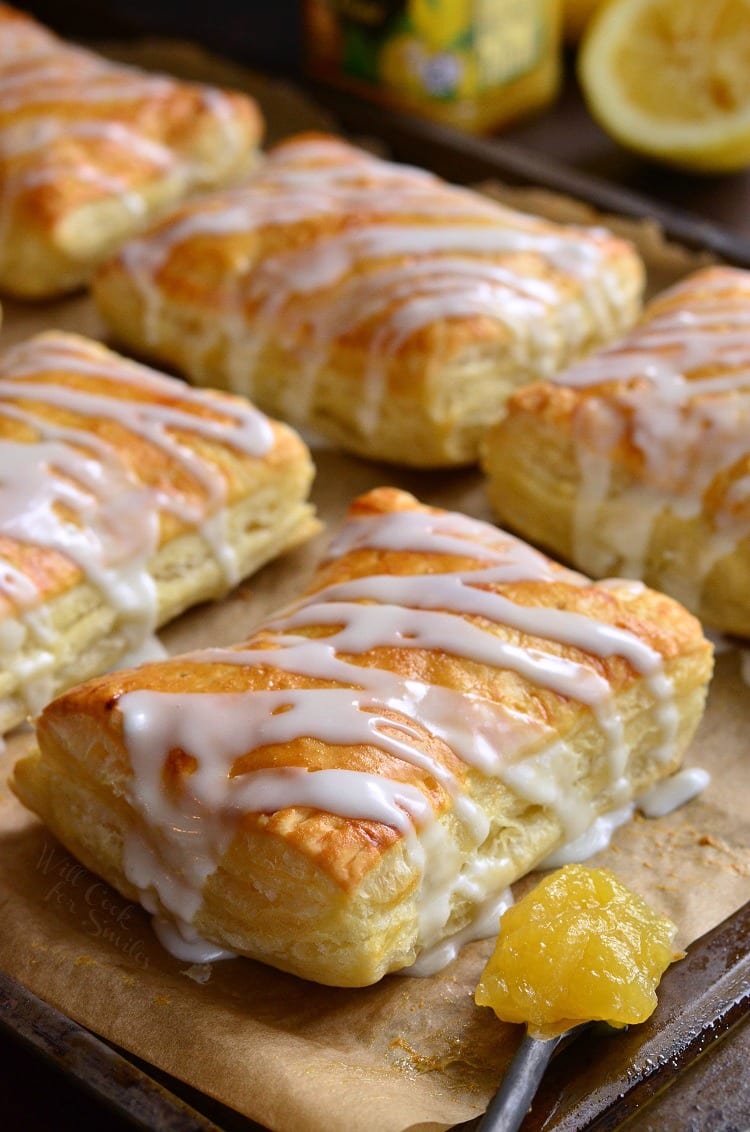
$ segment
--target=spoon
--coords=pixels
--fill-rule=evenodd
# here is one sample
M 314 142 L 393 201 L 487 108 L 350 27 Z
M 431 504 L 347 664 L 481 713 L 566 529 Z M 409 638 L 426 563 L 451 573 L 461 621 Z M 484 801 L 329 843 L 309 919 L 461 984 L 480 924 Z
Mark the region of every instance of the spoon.
M 516 1052 L 496 1093 L 478 1127 L 476 1132 L 516 1132 L 525 1117 L 551 1058 L 560 1045 L 577 1036 L 594 1023 L 585 1021 L 553 1037 L 544 1039 L 532 1037 L 527 1031 Z

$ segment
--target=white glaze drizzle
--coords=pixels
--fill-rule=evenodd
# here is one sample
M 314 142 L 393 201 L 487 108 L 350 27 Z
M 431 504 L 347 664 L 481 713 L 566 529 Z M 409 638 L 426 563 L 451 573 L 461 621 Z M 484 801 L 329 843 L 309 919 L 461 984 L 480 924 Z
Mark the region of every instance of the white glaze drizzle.
M 155 915 L 152 919 L 153 928 L 157 937 L 164 948 L 177 959 L 195 964 L 207 964 L 236 957 L 234 952 L 208 943 L 188 924 L 174 922 Z M 206 982 L 207 978 L 200 978 L 195 981 Z
M 484 904 L 473 920 L 464 928 L 454 933 L 447 938 L 423 950 L 415 962 L 410 966 L 401 970 L 398 974 L 416 977 L 428 977 L 439 972 L 455 959 L 465 945 L 478 940 L 495 937 L 498 933 L 501 918 L 504 913 L 513 903 L 513 895 L 509 887 L 498 895 L 494 896 Z
M 505 759 L 513 755 L 534 736 L 540 740 L 550 734 L 547 727 L 504 705 L 470 692 L 456 692 L 449 688 L 437 687 L 415 679 L 405 679 L 386 670 L 348 662 L 338 657 L 330 635 L 324 641 L 284 634 L 273 637 L 273 649 L 209 649 L 186 655 L 186 659 L 196 663 L 273 667 L 284 672 L 311 675 L 320 680 L 334 681 L 354 688 L 326 689 L 319 695 L 296 690 L 274 698 L 274 693 L 255 692 L 252 698 L 270 696 L 262 706 L 271 712 L 283 704 L 294 718 L 284 721 L 290 735 L 301 725 L 312 728 L 312 718 L 303 716 L 311 704 L 313 713 L 321 706 L 324 692 L 331 692 L 328 705 L 339 708 L 356 705 L 361 710 L 384 707 L 428 728 L 432 734 L 443 740 L 466 764 L 491 775 L 499 773 Z M 384 749 L 426 769 L 447 788 L 453 788 L 453 776 L 442 767 L 402 743 L 398 744 L 384 737 Z M 386 725 L 380 716 L 367 716 L 369 732 L 362 732 L 364 742 L 372 742 Z M 202 701 L 196 700 L 195 709 L 200 713 Z M 239 704 L 239 718 L 245 708 Z
M 418 169 L 390 164 L 333 139 L 291 141 L 273 152 L 258 172 L 240 189 L 190 205 L 144 237 L 128 243 L 121 260 L 142 294 L 145 339 L 158 345 L 162 296 L 158 277 L 176 249 L 193 238 L 230 236 L 329 217 L 329 224 L 311 240 L 240 265 L 222 295 L 222 320 L 232 339 L 225 363 L 231 383 L 251 395 L 264 347 L 271 340 L 299 358 L 300 377 L 288 395 L 287 413 L 303 421 L 314 399 L 316 381 L 334 342 L 356 331 L 368 336 L 368 357 L 358 424 L 365 434 L 377 426 L 389 360 L 415 333 L 445 320 L 481 317 L 508 325 L 514 360 L 539 377 L 551 374 L 582 348 L 594 327 L 600 336 L 611 336 L 621 323 L 622 298 L 610 254 L 608 233 L 555 226 L 517 213 L 479 195 L 447 184 Z M 538 257 L 553 274 L 544 279 L 535 278 L 527 257 Z M 207 362 L 193 353 L 189 368 L 200 377 Z M 206 336 L 206 356 L 221 338 L 219 330 Z
M 555 869 L 571 863 L 584 861 L 607 848 L 616 829 L 631 820 L 634 810 L 638 809 L 647 818 L 658 818 L 666 815 L 697 797 L 710 783 L 710 774 L 702 768 L 692 767 L 681 769 L 667 778 L 658 782 L 648 790 L 623 807 L 597 816 L 583 833 L 551 853 L 538 864 L 538 869 Z
M 607 813 L 596 816 L 590 825 L 584 832 L 551 853 L 538 864 L 538 869 L 556 869 L 568 864 L 582 862 L 607 848 L 616 829 L 631 820 L 635 808 L 633 804 L 629 804 Z
M 144 639 L 142 643 L 119 658 L 112 671 L 139 666 L 143 664 L 167 659 L 169 653 L 156 635 L 152 634 Z
M 715 564 L 750 533 L 750 474 L 731 479 L 713 515 L 704 508 L 704 495 L 713 482 L 746 459 L 748 451 L 745 420 L 750 409 L 750 275 L 739 270 L 724 268 L 703 270 L 666 294 L 652 313 L 622 341 L 556 376 L 555 383 L 592 390 L 579 412 L 576 432 L 580 479 L 574 526 L 574 558 L 593 573 L 614 569 L 636 578 L 644 574 L 655 518 L 667 507 L 675 516 L 689 520 L 703 514 L 708 527 L 687 578 L 683 567 L 661 580 L 663 587 L 690 607 L 697 608 L 703 583 Z M 600 508 L 612 490 L 612 452 L 626 433 L 643 461 L 642 481 L 620 490 L 607 503 L 611 519 L 603 523 Z M 664 298 L 671 301 L 666 311 L 660 306 Z M 602 385 L 602 397 L 592 389 Z
M 585 584 L 580 575 L 553 567 L 541 554 L 489 525 L 465 517 L 412 510 L 352 520 L 333 545 L 335 555 L 363 548 L 441 555 L 429 575 L 369 575 L 313 593 L 266 626 L 259 646 L 188 653 L 185 663 L 249 666 L 274 672 L 271 687 L 243 693 L 171 693 L 140 690 L 123 694 L 118 704 L 133 771 L 129 799 L 143 820 L 141 832 L 126 839 L 124 861 L 128 879 L 140 889 L 145 906 L 182 924 L 191 924 L 201 905 L 202 889 L 233 839 L 241 814 L 307 806 L 334 814 L 383 822 L 402 834 L 406 852 L 423 877 L 419 897 L 419 948 L 441 941 L 457 900 L 479 907 L 508 883 L 508 861 L 465 856 L 466 846 L 479 847 L 490 834 L 489 821 L 455 773 L 425 746 L 424 731 L 442 741 L 465 763 L 500 778 L 525 799 L 554 809 L 567 835 L 578 835 L 596 817 L 592 807 L 577 802 L 568 781 L 547 775 L 543 798 L 538 796 L 544 775 L 522 776 L 536 756 L 517 758 L 546 739 L 541 758 L 552 749 L 547 726 L 473 693 L 464 694 L 394 672 L 376 650 L 401 648 L 441 652 L 516 672 L 535 685 L 590 706 L 601 726 L 610 765 L 613 798 L 621 789 L 626 753 L 609 683 L 592 668 L 589 658 L 621 655 L 633 665 L 662 703 L 663 742 L 669 749 L 676 733 L 670 688 L 659 655 L 627 631 L 562 610 L 522 606 L 488 588 L 523 580 Z M 354 770 L 263 769 L 231 775 L 235 761 L 255 749 L 288 743 L 309 736 L 331 745 L 373 747 L 428 774 L 449 794 L 463 847 L 435 817 L 425 793 L 399 780 Z M 181 750 L 196 761 L 177 798 L 164 792 L 163 765 L 171 750 Z M 496 625 L 536 637 L 529 647 L 498 637 Z M 581 649 L 580 661 L 560 656 L 562 643 Z M 309 639 L 300 632 L 327 626 L 331 632 Z M 295 687 L 294 675 L 317 685 Z M 465 560 L 460 569 L 450 569 L 454 557 Z
M 646 817 L 655 818 L 665 816 L 694 798 L 710 784 L 710 774 L 702 767 L 683 768 L 668 778 L 656 784 L 636 799 L 636 806 Z
M 73 562 L 116 610 L 126 648 L 142 648 L 156 624 L 156 589 L 148 565 L 159 544 L 160 513 L 168 513 L 197 528 L 212 548 L 228 587 L 236 581 L 237 570 L 226 529 L 226 484 L 220 471 L 197 459 L 182 437 L 187 435 L 228 444 L 249 455 L 262 456 L 274 441 L 268 420 L 251 407 L 175 387 L 171 380 L 72 336 L 48 333 L 7 352 L 0 361 L 0 418 L 21 426 L 31 439 L 0 441 L 0 536 L 60 552 Z M 0 558 L 0 596 L 7 608 L 0 633 L 3 662 L 15 672 L 30 711 L 36 713 L 50 693 L 54 635 L 35 584 L 18 568 Z M 105 440 L 106 432 L 90 430 L 92 421 L 114 422 L 182 467 L 199 490 L 190 500 L 141 480 L 119 450 Z M 66 424 L 50 423 L 47 407 L 63 413 Z M 216 419 L 198 416 L 195 411 L 201 403 L 217 413 Z M 178 392 L 180 405 L 167 404 Z

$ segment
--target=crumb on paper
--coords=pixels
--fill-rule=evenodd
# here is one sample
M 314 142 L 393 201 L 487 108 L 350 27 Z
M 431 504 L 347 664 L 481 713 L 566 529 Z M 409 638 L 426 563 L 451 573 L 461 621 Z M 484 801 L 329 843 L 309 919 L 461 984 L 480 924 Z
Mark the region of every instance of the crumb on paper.
M 213 968 L 211 963 L 205 963 L 195 963 L 186 969 L 180 972 L 184 976 L 201 985 L 207 984 L 211 976 Z
M 705 858 L 707 865 L 722 867 L 740 877 L 750 877 L 750 858 L 748 854 L 728 844 L 723 838 L 711 833 L 703 833 L 697 837 L 698 846 L 715 850 L 714 854 Z
M 166 994 L 158 994 L 154 996 L 152 1001 L 154 1005 L 165 1006 L 170 1005 L 171 1001 L 171 997 Z
M 400 1036 L 392 1039 L 389 1047 L 402 1052 L 401 1056 L 397 1056 L 396 1063 L 400 1068 L 412 1069 L 419 1074 L 433 1072 L 443 1072 L 447 1063 L 446 1056 L 420 1054 L 410 1045 L 404 1037 Z
M 471 1088 L 472 1086 L 467 1074 L 460 1072 L 463 1066 L 473 1070 L 481 1067 L 478 1061 L 467 1054 L 460 1039 L 453 1037 L 447 1043 L 448 1049 L 430 1054 L 418 1053 L 402 1035 L 390 1040 L 389 1046 L 392 1050 L 397 1051 L 392 1063 L 396 1068 L 417 1074 L 438 1073 L 444 1076 L 454 1075 L 459 1077 L 462 1088 Z
M 654 830 L 651 840 L 649 859 L 638 855 L 638 865 L 645 870 L 657 870 L 665 878 L 680 878 L 680 869 L 674 867 L 675 860 L 692 863 L 695 868 L 703 869 L 710 868 L 743 878 L 750 878 L 750 851 L 738 844 L 733 844 L 715 832 L 708 832 L 691 824 L 685 824 L 671 829 Z
M 75 960 L 75 966 L 90 965 L 95 965 L 96 961 L 92 956 L 84 954 L 85 955 L 79 955 Z

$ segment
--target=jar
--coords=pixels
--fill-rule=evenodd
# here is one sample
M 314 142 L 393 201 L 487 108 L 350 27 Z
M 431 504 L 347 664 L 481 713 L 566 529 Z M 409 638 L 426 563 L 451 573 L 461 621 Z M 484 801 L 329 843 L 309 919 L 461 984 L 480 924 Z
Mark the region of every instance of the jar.
M 308 69 L 314 76 L 367 96 L 471 131 L 484 132 L 548 103 L 557 93 L 560 77 L 561 10 L 559 0 L 305 0 L 305 35 Z

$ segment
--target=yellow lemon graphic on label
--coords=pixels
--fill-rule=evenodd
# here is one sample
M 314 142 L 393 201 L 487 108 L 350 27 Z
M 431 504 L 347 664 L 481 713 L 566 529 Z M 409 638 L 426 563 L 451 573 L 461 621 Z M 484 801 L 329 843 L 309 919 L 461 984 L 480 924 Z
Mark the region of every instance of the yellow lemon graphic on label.
M 434 51 L 440 51 L 452 45 L 471 25 L 473 6 L 472 0 L 409 0 L 407 9 L 413 29 L 421 40 Z

